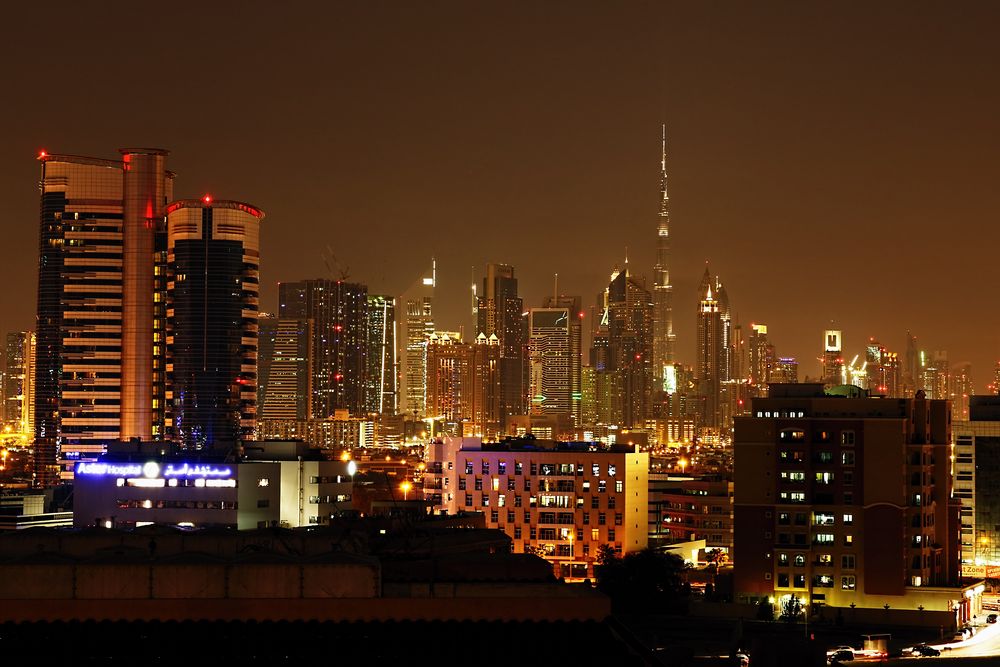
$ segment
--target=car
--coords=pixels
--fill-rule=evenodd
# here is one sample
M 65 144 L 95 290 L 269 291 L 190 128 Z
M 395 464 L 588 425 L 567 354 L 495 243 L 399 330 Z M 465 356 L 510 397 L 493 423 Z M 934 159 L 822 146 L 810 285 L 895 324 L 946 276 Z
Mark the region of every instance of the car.
M 960 642 L 966 640 L 966 634 L 960 631 L 956 631 L 952 636 L 950 642 Z
M 994 613 L 992 613 L 987 616 L 987 623 L 989 624 L 993 624 L 997 622 L 998 618 L 998 614 Z
M 918 656 L 931 657 L 941 656 L 940 650 L 925 644 L 915 646 L 911 648 L 911 653 Z
M 847 648 L 841 648 L 835 650 L 830 654 L 828 659 L 830 664 L 837 664 L 844 661 L 854 661 L 854 650 Z

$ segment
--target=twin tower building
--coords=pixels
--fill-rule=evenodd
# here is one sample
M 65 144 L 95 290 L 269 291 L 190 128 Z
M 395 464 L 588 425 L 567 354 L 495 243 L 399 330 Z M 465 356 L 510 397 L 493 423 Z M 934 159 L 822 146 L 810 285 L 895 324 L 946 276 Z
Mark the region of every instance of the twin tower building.
M 255 412 L 261 209 L 238 201 L 173 198 L 174 173 L 166 169 L 167 150 L 127 147 L 118 160 L 41 153 L 40 243 L 36 335 L 35 392 L 35 474 L 38 485 L 52 485 L 70 476 L 75 461 L 101 452 L 109 440 L 171 441 L 184 450 L 222 449 L 253 435 Z

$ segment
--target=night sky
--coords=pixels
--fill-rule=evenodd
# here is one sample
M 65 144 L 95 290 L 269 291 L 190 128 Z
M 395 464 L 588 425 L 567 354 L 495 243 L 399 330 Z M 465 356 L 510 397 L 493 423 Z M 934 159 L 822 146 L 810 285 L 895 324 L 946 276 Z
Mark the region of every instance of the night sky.
M 780 354 L 799 357 L 801 374 L 817 374 L 822 331 L 833 321 L 844 330 L 849 360 L 870 334 L 901 354 L 908 328 L 927 349 L 948 349 L 951 362 L 971 361 L 980 392 L 1000 354 L 996 285 L 998 157 L 1000 153 L 1000 3 L 660 3 L 488 2 L 229 3 L 47 2 L 5 11 L 0 49 L 3 59 L 0 209 L 5 231 L 0 266 L 0 330 L 32 328 L 36 287 L 38 151 L 115 157 L 120 146 L 152 146 L 170 149 L 169 167 L 178 173 L 175 195 L 241 199 L 263 207 L 262 309 L 275 310 L 277 281 L 328 276 L 321 254 L 327 246 L 371 292 L 401 293 L 438 258 L 438 329 L 470 323 L 469 286 L 490 260 L 514 264 L 526 305 L 539 305 L 558 271 L 560 288 L 591 304 L 628 248 L 631 271 L 651 277 L 658 207 L 660 122 L 668 123 L 675 321 L 682 361 L 693 363 L 696 290 L 706 259 L 723 280 L 741 323 L 766 322 Z

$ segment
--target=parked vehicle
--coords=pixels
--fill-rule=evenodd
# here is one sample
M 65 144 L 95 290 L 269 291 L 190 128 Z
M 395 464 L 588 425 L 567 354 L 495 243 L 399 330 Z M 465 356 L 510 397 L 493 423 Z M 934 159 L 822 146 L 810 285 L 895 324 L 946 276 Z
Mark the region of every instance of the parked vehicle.
M 923 644 L 912 647 L 911 653 L 918 656 L 933 657 L 941 656 L 940 650 L 926 644 Z

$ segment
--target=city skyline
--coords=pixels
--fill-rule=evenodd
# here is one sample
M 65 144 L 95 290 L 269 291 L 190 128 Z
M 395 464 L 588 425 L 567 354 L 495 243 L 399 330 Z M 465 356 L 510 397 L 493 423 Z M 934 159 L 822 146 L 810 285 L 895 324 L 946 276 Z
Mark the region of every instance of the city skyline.
M 784 5 L 719 13 L 696 8 L 539 7 L 525 23 L 520 10 L 462 8 L 443 23 L 441 11 L 328 9 L 333 39 L 302 25 L 303 36 L 274 35 L 242 59 L 223 52 L 245 36 L 210 45 L 212 72 L 186 54 L 154 49 L 137 64 L 122 63 L 113 48 L 94 54 L 95 78 L 69 76 L 57 95 L 92 100 L 68 125 L 38 69 L 66 61 L 75 9 L 68 9 L 45 27 L 50 44 L 10 87 L 10 104 L 1 117 L 18 130 L 0 159 L 3 215 L 11 221 L 1 275 L 9 285 L 35 274 L 35 200 L 27 195 L 39 176 L 31 157 L 40 149 L 113 158 L 107 146 L 158 145 L 169 148 L 186 197 L 212 195 L 265 202 L 273 224 L 263 228 L 262 310 L 275 310 L 277 282 L 327 276 L 319 249 L 328 246 L 373 293 L 399 295 L 437 257 L 436 326 L 447 331 L 466 323 L 470 269 L 498 261 L 515 266 L 525 307 L 540 306 L 557 272 L 563 292 L 588 297 L 607 283 L 608 268 L 629 255 L 631 271 L 652 283 L 659 194 L 660 124 L 668 125 L 672 260 L 677 360 L 693 364 L 697 281 L 706 258 L 727 281 L 738 323 L 766 323 L 779 355 L 797 357 L 801 376 L 816 376 L 823 329 L 843 330 L 846 351 L 862 352 L 869 335 L 902 354 L 908 329 L 923 348 L 948 350 L 950 363 L 972 362 L 976 392 L 984 392 L 1000 349 L 991 312 L 967 322 L 964 286 L 987 283 L 995 231 L 989 224 L 994 147 L 988 37 L 977 26 L 992 24 L 995 7 L 967 4 L 960 16 L 934 6 L 909 4 L 838 10 Z M 141 94 L 131 69 L 170 60 L 173 79 L 231 79 L 232 86 L 205 85 L 211 108 L 233 89 L 259 95 L 257 109 L 208 112 L 157 92 L 158 107 L 144 114 L 109 114 L 118 95 L 99 95 L 105 87 Z M 0 295 L 4 332 L 34 329 L 34 290 L 13 288 Z M 202 8 L 195 39 L 208 39 L 217 9 Z M 496 59 L 503 46 L 496 25 L 509 29 L 521 51 Z M 249 6 L 247 35 L 262 34 L 268 15 Z M 385 52 L 375 53 L 363 41 L 378 25 Z M 109 38 L 131 12 L 111 12 L 105 29 Z M 278 112 L 301 119 L 292 126 L 265 122 Z M 336 64 L 322 84 L 309 79 L 321 65 Z M 27 50 L 28 29 L 9 48 Z M 885 280 L 889 289 L 867 291 L 872 280 Z M 395 70 L 404 53 L 410 67 Z

